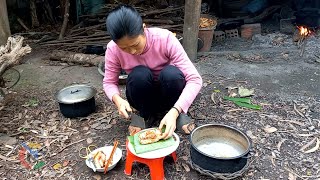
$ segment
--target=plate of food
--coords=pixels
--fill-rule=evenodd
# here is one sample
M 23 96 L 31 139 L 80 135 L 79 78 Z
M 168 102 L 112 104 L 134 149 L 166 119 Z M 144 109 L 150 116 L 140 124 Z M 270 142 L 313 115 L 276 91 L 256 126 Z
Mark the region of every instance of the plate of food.
M 128 143 L 128 149 L 135 155 L 142 158 L 149 159 L 153 159 L 163 157 L 169 155 L 175 151 L 178 147 L 180 142 L 179 136 L 175 133 L 173 133 L 173 140 L 171 139 L 173 141 L 174 141 L 170 146 L 154 150 L 148 152 L 140 153 L 136 153 L 135 147 L 134 147 L 132 143 Z M 150 145 L 154 143 L 156 143 L 164 140 L 159 139 L 160 134 L 161 136 L 161 132 L 159 129 L 155 128 L 148 128 L 150 129 L 145 129 L 137 133 L 137 136 L 140 144 L 143 145 Z
M 105 165 L 106 165 L 109 157 L 112 151 L 113 147 L 114 146 L 106 146 L 96 149 L 89 154 L 88 157 L 85 162 L 87 163 L 85 164 L 95 172 L 104 172 Z M 111 163 L 109 164 L 108 171 L 114 168 L 118 162 L 119 162 L 122 157 L 122 151 L 120 148 L 116 148 L 116 149 L 113 155 Z

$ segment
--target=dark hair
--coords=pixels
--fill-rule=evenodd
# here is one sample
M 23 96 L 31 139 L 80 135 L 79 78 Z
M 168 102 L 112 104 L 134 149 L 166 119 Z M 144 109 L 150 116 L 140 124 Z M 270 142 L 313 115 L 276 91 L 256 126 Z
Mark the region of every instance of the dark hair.
M 128 5 L 120 5 L 110 12 L 107 18 L 106 22 L 107 30 L 111 37 L 113 41 L 117 42 L 116 41 L 126 36 L 133 37 L 143 34 L 143 28 L 142 19 L 138 11 L 132 7 Z

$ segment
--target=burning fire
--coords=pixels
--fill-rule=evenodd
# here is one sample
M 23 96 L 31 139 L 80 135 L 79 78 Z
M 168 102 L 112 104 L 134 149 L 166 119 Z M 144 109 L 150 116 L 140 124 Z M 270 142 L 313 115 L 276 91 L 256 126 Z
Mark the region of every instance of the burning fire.
M 310 31 L 307 27 L 299 26 L 298 28 L 301 36 L 309 36 L 307 35 L 311 34 L 311 29 Z

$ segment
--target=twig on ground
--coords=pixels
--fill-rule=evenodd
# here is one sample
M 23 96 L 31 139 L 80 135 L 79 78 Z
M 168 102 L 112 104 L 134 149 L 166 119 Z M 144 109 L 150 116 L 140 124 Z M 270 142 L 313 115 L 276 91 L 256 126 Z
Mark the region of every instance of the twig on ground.
M 284 169 L 298 177 L 304 180 L 306 178 L 304 178 L 300 175 L 292 170 L 286 167 Z
M 67 145 L 61 149 L 56 153 L 50 156 L 51 157 L 52 157 L 60 153 L 69 147 L 73 145 L 81 142 L 87 139 L 81 139 L 81 140 L 71 143 Z

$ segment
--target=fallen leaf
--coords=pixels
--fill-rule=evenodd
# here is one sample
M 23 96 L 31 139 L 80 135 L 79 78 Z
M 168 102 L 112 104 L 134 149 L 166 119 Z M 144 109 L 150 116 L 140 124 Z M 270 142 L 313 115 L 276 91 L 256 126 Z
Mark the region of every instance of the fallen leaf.
M 251 132 L 250 130 L 245 133 L 252 139 L 256 139 L 257 137 L 253 135 L 252 130 Z
M 303 151 L 315 142 L 317 138 L 316 137 L 313 139 L 305 145 L 301 147 L 299 151 Z
M 58 163 L 54 165 L 53 168 L 53 169 L 57 170 L 61 168 L 63 166 L 59 163 Z
M 288 180 L 296 180 L 297 178 L 297 176 L 290 172 L 289 171 Z
M 100 175 L 96 175 L 92 176 L 95 180 L 101 180 L 102 179 Z
M 83 128 L 83 131 L 88 131 L 89 129 L 89 127 L 87 126 Z
M 87 144 L 91 144 L 93 141 L 93 139 L 91 138 L 87 138 L 86 142 L 87 140 Z
M 92 128 L 94 129 L 101 125 L 101 123 L 94 123 L 96 124 L 92 124 L 91 127 Z
M 33 143 L 29 142 L 27 145 L 32 149 L 40 149 L 41 147 L 42 146 L 38 143 Z
M 273 127 L 272 127 L 268 126 L 270 127 L 266 127 L 265 126 L 264 131 L 268 133 L 272 133 L 277 131 L 277 128 Z
M 188 157 L 186 156 L 182 156 L 181 158 L 186 161 L 188 160 Z
M 190 172 L 190 168 L 189 167 L 186 163 L 182 163 L 182 165 L 186 172 Z
M 254 90 L 252 89 L 248 89 L 241 87 L 238 88 L 238 93 L 240 97 L 244 97 L 251 96 L 254 92 Z
M 181 166 L 177 163 L 175 163 L 175 168 L 177 172 L 181 172 Z
M 311 153 L 317 151 L 319 149 L 320 143 L 318 138 L 315 140 L 317 141 L 315 146 L 312 148 L 304 152 L 304 153 L 308 154 L 306 153 Z
M 45 162 L 41 161 L 40 161 L 32 167 L 34 168 L 32 169 L 36 170 L 42 168 L 45 164 Z
M 63 167 L 67 166 L 69 164 L 69 160 L 65 160 L 62 165 L 63 165 Z
M 215 100 L 214 96 L 215 98 L 215 93 L 214 91 L 211 95 L 211 100 L 212 100 L 214 104 L 216 104 Z
M 44 145 L 47 147 L 51 146 L 50 145 L 50 143 L 48 139 L 44 142 Z
M 38 131 L 34 130 L 30 130 L 30 132 L 32 132 L 36 134 L 39 134 Z
M 280 153 L 281 147 L 281 145 L 288 139 L 283 139 L 277 144 L 277 148 Z
M 275 168 L 276 164 L 275 162 L 276 156 L 274 152 L 271 152 L 271 154 L 270 158 L 273 165 Z

